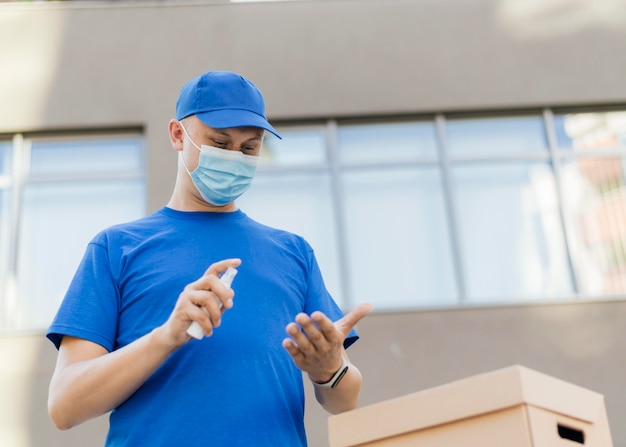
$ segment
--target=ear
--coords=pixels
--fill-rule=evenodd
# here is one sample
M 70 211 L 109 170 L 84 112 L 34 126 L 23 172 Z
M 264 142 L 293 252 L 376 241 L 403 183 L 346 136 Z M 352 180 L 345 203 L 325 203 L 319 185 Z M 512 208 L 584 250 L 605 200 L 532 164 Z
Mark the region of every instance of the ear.
M 168 126 L 170 141 L 175 151 L 183 151 L 184 134 L 179 121 L 174 119 L 171 119 Z

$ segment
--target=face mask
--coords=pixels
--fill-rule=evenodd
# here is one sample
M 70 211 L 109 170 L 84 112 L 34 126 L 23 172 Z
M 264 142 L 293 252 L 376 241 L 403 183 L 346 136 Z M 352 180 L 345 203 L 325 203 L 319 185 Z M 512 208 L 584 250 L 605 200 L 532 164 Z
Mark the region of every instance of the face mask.
M 185 128 L 181 125 L 185 134 L 190 141 L 200 152 L 198 166 L 193 172 L 189 171 L 180 152 L 181 160 L 193 183 L 204 200 L 209 203 L 218 206 L 222 206 L 232 202 L 249 189 L 253 177 L 255 173 L 259 158 L 258 156 L 246 155 L 239 151 L 221 149 L 205 145 L 198 147 L 189 136 Z

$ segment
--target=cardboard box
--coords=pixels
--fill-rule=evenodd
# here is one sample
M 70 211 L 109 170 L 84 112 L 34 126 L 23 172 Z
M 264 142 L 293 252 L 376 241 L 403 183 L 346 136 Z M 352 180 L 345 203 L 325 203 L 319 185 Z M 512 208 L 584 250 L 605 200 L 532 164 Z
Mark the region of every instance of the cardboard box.
M 612 447 L 612 443 L 603 396 L 580 387 L 524 367 L 518 365 L 463 379 L 451 383 L 360 408 L 330 417 L 328 422 L 330 447 L 402 447 L 413 446 L 436 447 Z

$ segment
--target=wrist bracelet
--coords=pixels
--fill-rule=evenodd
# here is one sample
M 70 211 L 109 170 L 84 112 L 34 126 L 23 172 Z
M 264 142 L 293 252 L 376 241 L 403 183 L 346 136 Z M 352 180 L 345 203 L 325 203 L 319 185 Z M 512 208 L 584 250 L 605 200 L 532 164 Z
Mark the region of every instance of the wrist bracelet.
M 349 368 L 349 364 L 346 359 L 342 355 L 342 364 L 338 371 L 333 375 L 329 381 L 322 383 L 311 381 L 315 386 L 321 388 L 335 388 L 339 383 L 347 372 Z

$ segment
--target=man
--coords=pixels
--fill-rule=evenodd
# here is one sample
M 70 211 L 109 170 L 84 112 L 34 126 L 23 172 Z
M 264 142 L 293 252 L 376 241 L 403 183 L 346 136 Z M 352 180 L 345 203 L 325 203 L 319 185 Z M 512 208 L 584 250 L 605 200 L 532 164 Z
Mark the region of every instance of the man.
M 178 156 L 178 174 L 171 199 L 164 208 L 140 220 L 108 228 L 92 240 L 47 335 L 59 350 L 57 365 L 50 384 L 49 413 L 57 428 L 65 429 L 112 410 L 106 446 L 306 446 L 303 420 L 304 396 L 301 370 L 314 382 L 316 398 L 327 411 L 335 413 L 356 407 L 362 379 L 357 368 L 349 363 L 345 349 L 358 338 L 352 327 L 372 309 L 369 305 L 358 306 L 344 317 L 326 290 L 313 251 L 301 237 L 261 225 L 245 215 L 233 202 L 250 187 L 266 130 L 279 136 L 266 118 L 263 96 L 251 82 L 233 72 L 207 72 L 188 82 L 182 89 L 176 105 L 176 118 L 169 122 L 170 141 Z M 219 277 L 230 267 L 239 271 L 230 290 Z M 187 332 L 192 322 L 199 325 L 205 337 L 197 341 Z

